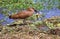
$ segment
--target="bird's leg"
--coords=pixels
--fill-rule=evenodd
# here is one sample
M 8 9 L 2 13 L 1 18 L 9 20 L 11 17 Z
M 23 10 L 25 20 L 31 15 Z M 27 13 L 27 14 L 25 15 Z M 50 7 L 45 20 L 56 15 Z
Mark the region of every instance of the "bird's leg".
M 26 19 L 24 19 L 23 22 L 23 24 L 26 24 Z
M 39 20 L 38 15 L 36 15 L 37 19 L 38 20 Z

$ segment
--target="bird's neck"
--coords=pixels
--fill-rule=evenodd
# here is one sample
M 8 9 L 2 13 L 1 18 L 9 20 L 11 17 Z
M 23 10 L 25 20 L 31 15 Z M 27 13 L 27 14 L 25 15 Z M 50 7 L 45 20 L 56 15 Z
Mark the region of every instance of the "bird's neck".
M 27 11 L 34 12 L 34 10 L 33 10 L 29 10 Z

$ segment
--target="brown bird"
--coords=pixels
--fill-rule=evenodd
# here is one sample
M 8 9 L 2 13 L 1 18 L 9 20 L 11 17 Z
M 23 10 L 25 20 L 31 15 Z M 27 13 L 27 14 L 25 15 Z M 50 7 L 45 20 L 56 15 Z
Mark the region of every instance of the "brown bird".
M 27 8 L 27 10 L 23 10 L 23 11 L 16 13 L 18 14 L 10 15 L 9 18 L 12 19 L 25 19 L 33 15 L 34 12 L 37 12 L 37 10 L 34 10 L 36 9 L 29 7 L 31 8 Z M 26 20 L 22 21 L 25 22 L 25 21 Z

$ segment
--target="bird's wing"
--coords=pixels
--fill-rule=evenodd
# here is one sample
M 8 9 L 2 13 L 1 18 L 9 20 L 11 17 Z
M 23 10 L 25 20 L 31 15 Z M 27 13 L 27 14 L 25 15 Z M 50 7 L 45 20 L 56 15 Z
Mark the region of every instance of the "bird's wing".
M 16 13 L 19 15 L 29 15 L 27 14 L 32 13 L 30 12 L 25 10 L 20 12 Z

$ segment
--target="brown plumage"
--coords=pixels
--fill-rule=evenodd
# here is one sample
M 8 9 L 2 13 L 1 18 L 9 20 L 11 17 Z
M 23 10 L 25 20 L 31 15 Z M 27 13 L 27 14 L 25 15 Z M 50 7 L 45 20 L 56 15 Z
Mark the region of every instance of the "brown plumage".
M 16 14 L 10 15 L 9 18 L 12 19 L 24 19 L 23 22 L 25 25 L 26 23 L 25 19 L 33 15 L 34 12 L 36 12 L 38 11 L 33 8 L 27 8 L 27 10 L 22 10 L 24 11 L 19 12 Z
M 28 8 L 27 10 L 23 10 L 23 11 L 16 13 L 18 14 L 10 15 L 9 18 L 12 19 L 24 19 L 29 17 L 33 15 L 34 11 L 37 11 L 33 8 Z

